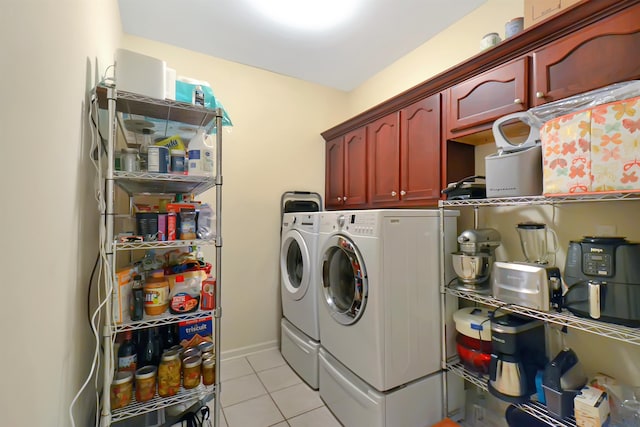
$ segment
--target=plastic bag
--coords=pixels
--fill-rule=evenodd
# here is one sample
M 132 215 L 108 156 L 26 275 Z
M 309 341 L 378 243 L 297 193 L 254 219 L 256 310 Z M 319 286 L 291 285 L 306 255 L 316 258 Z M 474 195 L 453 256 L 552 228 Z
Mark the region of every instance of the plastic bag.
M 208 240 L 215 237 L 215 213 L 209 204 L 201 204 L 198 215 L 197 234 L 198 239 Z

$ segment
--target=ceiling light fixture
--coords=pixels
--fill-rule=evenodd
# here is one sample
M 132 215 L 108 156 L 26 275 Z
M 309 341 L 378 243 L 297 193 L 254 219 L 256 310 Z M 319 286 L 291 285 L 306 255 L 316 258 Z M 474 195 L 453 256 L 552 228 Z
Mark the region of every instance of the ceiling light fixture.
M 246 0 L 267 17 L 281 24 L 291 27 L 304 30 L 313 31 L 325 30 L 338 25 L 344 22 L 354 15 L 362 0 Z

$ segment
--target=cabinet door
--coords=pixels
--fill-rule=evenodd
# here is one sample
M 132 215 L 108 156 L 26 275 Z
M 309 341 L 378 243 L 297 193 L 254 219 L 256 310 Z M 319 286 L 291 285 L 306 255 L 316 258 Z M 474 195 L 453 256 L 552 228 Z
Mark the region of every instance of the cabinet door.
M 616 15 L 604 19 L 537 51 L 533 55 L 534 84 L 535 106 L 618 82 L 640 78 L 640 56 L 637 51 L 640 44 L 640 3 Z
M 400 133 L 401 144 L 400 149 L 401 154 L 400 171 L 400 194 L 403 201 L 416 200 L 428 200 L 439 199 L 440 195 L 440 117 L 440 94 L 436 94 L 401 110 L 400 115 L 401 128 Z
M 346 134 L 344 138 L 344 183 L 343 206 L 346 208 L 357 208 L 366 207 L 367 203 L 367 142 L 366 127 L 362 127 Z
M 502 116 L 528 108 L 528 57 L 524 57 L 515 61 L 491 70 L 454 86 L 450 90 L 448 117 L 449 136 L 455 135 L 475 126 L 487 124 Z
M 373 204 L 400 200 L 399 163 L 400 165 L 400 151 L 398 117 L 398 113 L 393 113 L 375 121 L 367 126 L 367 135 L 369 147 L 369 188 L 370 202 Z
M 335 139 L 331 140 L 326 143 L 325 171 L 325 204 L 327 208 L 340 208 L 343 203 L 342 199 L 344 194 L 344 141 L 343 136 Z

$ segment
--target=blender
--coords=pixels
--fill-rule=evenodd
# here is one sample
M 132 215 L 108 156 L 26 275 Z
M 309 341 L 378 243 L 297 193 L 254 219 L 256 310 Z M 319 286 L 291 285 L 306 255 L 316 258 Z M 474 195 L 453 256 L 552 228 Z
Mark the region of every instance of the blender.
M 452 287 L 459 290 L 488 294 L 490 291 L 489 281 L 488 280 L 495 257 L 494 254 L 496 248 L 501 244 L 500 240 L 501 238 L 500 234 L 497 230 L 491 228 L 473 229 L 463 231 L 457 238 L 460 251 L 452 253 L 452 259 L 454 270 L 457 276 L 451 284 Z
M 525 223 L 519 223 L 516 228 L 518 232 L 523 253 L 528 263 L 547 265 L 551 257 L 554 256 L 558 249 L 557 236 L 553 230 L 546 227 L 546 224 L 529 222 Z M 553 250 L 548 250 L 547 234 L 551 234 L 553 238 Z

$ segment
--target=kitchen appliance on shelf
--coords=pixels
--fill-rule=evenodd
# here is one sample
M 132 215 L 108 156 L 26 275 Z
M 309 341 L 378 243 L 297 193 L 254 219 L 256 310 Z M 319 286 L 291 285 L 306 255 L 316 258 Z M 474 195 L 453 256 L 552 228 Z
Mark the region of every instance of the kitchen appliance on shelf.
M 542 195 L 542 154 L 539 128 L 528 123 L 528 116 L 526 112 L 518 112 L 500 118 L 494 122 L 492 130 L 497 148 L 497 152 L 485 157 L 486 196 L 490 198 Z M 528 131 L 527 135 L 521 131 L 523 124 Z M 511 130 L 515 128 L 515 133 Z
M 492 353 L 489 374 L 488 388 L 491 394 L 505 401 L 513 403 L 525 403 L 536 391 L 535 379 L 537 371 L 543 369 L 548 362 L 545 351 L 545 337 L 544 324 L 541 320 L 532 319 L 512 314 L 492 318 L 491 323 Z
M 549 228 L 543 223 L 526 222 L 524 223 L 519 223 L 516 228 L 520 239 L 521 246 L 526 262 L 546 265 L 558 250 L 558 240 L 555 231 Z M 553 246 L 550 250 L 547 237 L 551 233 Z
M 580 391 L 587 382 L 587 378 L 575 352 L 569 348 L 565 348 L 544 368 L 542 384 L 545 399 L 549 413 L 554 417 L 558 419 L 562 419 L 573 415 L 574 411 L 574 399 L 576 395 L 580 394 Z
M 490 312 L 487 308 L 473 307 L 466 307 L 454 312 L 453 316 L 457 333 L 456 336 L 456 350 L 461 361 L 466 368 L 474 372 L 482 374 L 488 374 L 491 360 L 491 333 Z
M 454 183 L 449 183 L 445 189 L 441 190 L 441 194 L 445 195 L 447 200 L 458 200 L 477 199 L 486 198 L 486 186 L 485 182 L 478 182 L 478 180 L 485 180 L 485 176 L 475 175 L 474 176 L 466 177 Z
M 500 234 L 497 230 L 490 228 L 482 229 L 471 229 L 463 231 L 458 237 L 459 251 L 452 253 L 452 261 L 454 270 L 458 278 L 451 282 L 451 286 L 460 290 L 481 293 L 490 293 L 489 281 L 488 281 L 495 258 L 495 250 L 501 243 L 501 238 Z
M 503 302 L 545 311 L 554 309 L 560 311 L 563 302 L 561 274 L 559 268 L 532 263 L 518 262 L 494 262 L 491 277 L 491 290 L 493 297 Z
M 569 290 L 564 294 L 564 304 L 567 309 L 580 317 L 589 317 L 607 322 L 634 327 L 640 327 L 640 243 L 629 242 L 623 237 L 601 237 L 586 236 L 580 241 L 570 241 L 563 275 Z

